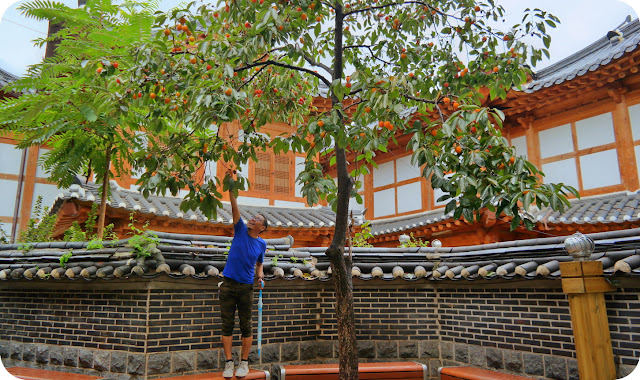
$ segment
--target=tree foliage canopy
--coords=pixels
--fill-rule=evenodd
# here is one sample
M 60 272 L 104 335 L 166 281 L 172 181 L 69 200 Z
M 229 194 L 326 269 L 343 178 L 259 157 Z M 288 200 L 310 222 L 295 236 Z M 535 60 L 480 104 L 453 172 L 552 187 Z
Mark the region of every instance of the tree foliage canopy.
M 227 1 L 215 6 L 195 4 L 150 16 L 154 5 L 128 2 L 117 6 L 106 0 L 89 1 L 83 9 L 72 9 L 54 2 L 38 0 L 21 7 L 28 16 L 65 23 L 65 28 L 53 38 L 59 39 L 58 55 L 32 67 L 29 76 L 16 82 L 10 90 L 24 92 L 19 99 L 3 101 L 0 119 L 21 135 L 21 147 L 46 143 L 52 148 L 44 162 L 54 180 L 66 187 L 76 173 L 105 172 L 105 150 L 112 149 L 115 173 L 124 174 L 131 168 L 143 172 L 139 183 L 145 194 L 189 189 L 182 209 L 200 208 L 207 216 L 214 217 L 222 194 L 230 185 L 230 176 L 197 178 L 193 174 L 207 161 L 225 162 L 234 168 L 256 159 L 260 149 L 307 154 L 305 169 L 298 178 L 310 205 L 325 199 L 334 205 L 338 189 L 333 179 L 325 175 L 317 155 L 328 155 L 333 164 L 340 149 L 353 156 L 349 175 L 354 178 L 376 166 L 375 157 L 400 135 L 409 134 L 414 163 L 423 167 L 423 175 L 446 194 L 440 200 L 450 200 L 445 211 L 472 221 L 477 210 L 487 208 L 512 216 L 515 228 L 529 205 L 562 207 L 568 186 L 539 183 L 540 172 L 522 157 L 517 157 L 501 132 L 502 112 L 482 106 L 526 82 L 528 67 L 541 59 L 551 41 L 546 29 L 557 25 L 557 18 L 539 9 L 527 10 L 521 23 L 502 31 L 498 29 L 504 10 L 492 1 L 361 1 L 350 3 L 317 0 L 285 1 L 245 0 Z M 265 123 L 286 122 L 296 129 L 290 134 L 269 137 L 259 132 Z M 241 123 L 242 135 L 221 137 L 220 125 L 237 119 Z M 333 108 L 327 112 L 315 112 L 312 102 L 316 95 L 332 99 Z M 532 37 L 541 40 L 542 48 L 526 44 Z M 246 178 L 241 177 L 235 190 L 246 187 Z M 525 218 L 529 229 L 534 223 Z

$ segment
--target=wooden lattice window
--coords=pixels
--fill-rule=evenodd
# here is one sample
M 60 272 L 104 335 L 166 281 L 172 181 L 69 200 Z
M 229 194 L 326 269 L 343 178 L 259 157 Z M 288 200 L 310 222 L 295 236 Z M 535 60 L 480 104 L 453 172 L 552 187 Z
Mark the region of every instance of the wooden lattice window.
M 254 181 L 253 186 L 256 191 L 260 191 L 269 192 L 271 183 L 271 156 L 267 153 L 257 153 L 257 157 L 258 159 L 255 165 L 255 170 Z
M 290 190 L 290 172 L 291 168 L 290 161 L 290 157 L 277 156 L 275 157 L 274 178 L 274 193 L 289 194 Z

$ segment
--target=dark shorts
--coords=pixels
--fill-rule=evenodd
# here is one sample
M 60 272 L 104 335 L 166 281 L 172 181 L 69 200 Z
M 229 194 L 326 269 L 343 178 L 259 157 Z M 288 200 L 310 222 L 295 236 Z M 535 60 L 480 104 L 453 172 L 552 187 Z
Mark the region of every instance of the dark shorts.
M 239 317 L 241 334 L 243 338 L 250 337 L 253 335 L 252 328 L 252 310 L 254 298 L 253 284 L 246 284 L 238 282 L 229 278 L 224 278 L 223 283 L 219 289 L 219 295 L 222 324 L 222 336 L 232 336 L 234 327 L 235 317 L 235 312 L 237 307 Z

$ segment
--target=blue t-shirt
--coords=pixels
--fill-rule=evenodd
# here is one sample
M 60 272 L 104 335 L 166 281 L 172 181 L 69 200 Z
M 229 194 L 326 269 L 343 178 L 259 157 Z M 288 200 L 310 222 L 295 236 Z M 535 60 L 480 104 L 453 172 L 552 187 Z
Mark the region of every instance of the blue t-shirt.
M 256 262 L 263 262 L 266 249 L 266 242 L 261 238 L 252 238 L 248 233 L 248 229 L 241 218 L 234 226 L 234 237 L 228 255 L 225 267 L 223 271 L 223 276 L 244 284 L 253 284 L 254 280 Z

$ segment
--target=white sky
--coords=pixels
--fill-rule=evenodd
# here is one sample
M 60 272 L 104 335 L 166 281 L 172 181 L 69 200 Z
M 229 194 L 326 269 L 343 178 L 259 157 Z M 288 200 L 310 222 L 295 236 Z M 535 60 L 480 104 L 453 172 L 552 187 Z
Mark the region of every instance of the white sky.
M 509 24 L 520 22 L 520 16 L 525 8 L 539 8 L 550 12 L 560 18 L 561 24 L 552 30 L 551 61 L 544 61 L 538 65 L 537 70 L 567 56 L 588 45 L 619 25 L 627 15 L 637 18 L 637 10 L 640 10 L 640 0 L 497 0 L 506 10 Z M 22 16 L 16 9 L 22 1 L 0 0 L 0 13 L 4 12 L 0 21 L 0 68 L 16 75 L 23 75 L 29 65 L 39 62 L 44 54 L 44 49 L 33 47 L 32 40 L 46 36 L 47 23 L 33 21 Z M 181 2 L 178 0 L 163 0 L 164 8 L 169 8 Z M 77 4 L 77 0 L 56 0 L 71 5 Z

